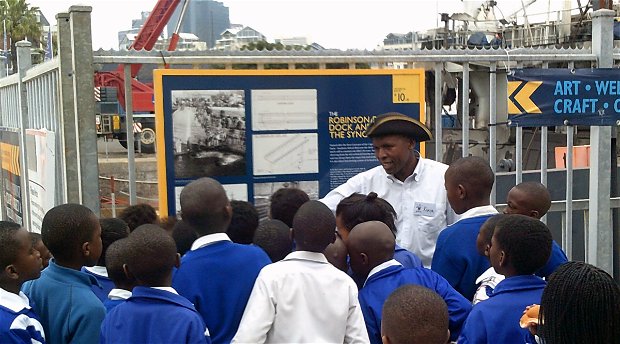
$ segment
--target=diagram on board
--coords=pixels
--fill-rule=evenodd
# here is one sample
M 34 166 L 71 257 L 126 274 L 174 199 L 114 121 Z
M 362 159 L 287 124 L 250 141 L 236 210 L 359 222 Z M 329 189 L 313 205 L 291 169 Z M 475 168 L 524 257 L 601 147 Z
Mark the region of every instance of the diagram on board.
M 275 134 L 253 135 L 253 157 L 254 175 L 287 174 L 318 173 L 318 135 L 315 133 L 299 133 L 295 134 Z
M 251 90 L 252 129 L 256 131 L 267 130 L 294 130 L 317 129 L 317 89 L 282 89 L 278 90 Z

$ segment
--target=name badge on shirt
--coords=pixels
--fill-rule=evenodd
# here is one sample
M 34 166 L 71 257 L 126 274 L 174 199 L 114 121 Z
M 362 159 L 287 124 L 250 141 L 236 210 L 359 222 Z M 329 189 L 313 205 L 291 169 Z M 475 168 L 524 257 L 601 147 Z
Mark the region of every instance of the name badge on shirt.
M 436 210 L 436 205 L 432 203 L 429 203 L 415 202 L 414 207 L 414 215 L 426 216 L 430 216 L 431 217 L 435 216 Z

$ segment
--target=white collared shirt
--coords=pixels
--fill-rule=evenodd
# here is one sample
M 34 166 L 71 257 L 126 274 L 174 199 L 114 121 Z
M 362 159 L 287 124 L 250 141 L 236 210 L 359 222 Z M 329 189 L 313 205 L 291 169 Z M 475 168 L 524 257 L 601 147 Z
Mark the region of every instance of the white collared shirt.
M 132 294 L 132 292 L 124 289 L 114 288 L 109 292 L 108 297 L 108 299 L 113 300 L 127 300 Z
M 150 287 L 153 289 L 161 290 L 165 291 L 178 295 L 178 293 L 174 288 L 170 287 Z
M 32 313 L 29 298 L 21 291 L 17 294 L 12 293 L 0 288 L 0 305 L 16 313 L 26 310 Z M 22 313 L 11 319 L 11 324 L 3 323 L 4 326 L 8 325 L 8 329 L 13 330 L 18 330 L 28 332 L 30 333 L 32 327 L 36 331 L 45 339 L 45 335 L 43 327 L 38 319 L 30 316 L 27 314 Z M 32 343 L 36 342 L 33 338 Z
M 211 244 L 221 241 L 231 241 L 229 237 L 226 233 L 213 233 L 215 234 L 211 234 L 205 235 L 195 240 L 192 245 L 190 250 L 193 251 Z
M 99 276 L 108 277 L 108 275 L 107 270 L 105 266 L 93 266 L 89 267 L 84 267 L 85 269 L 86 270 L 94 274 Z
M 17 294 L 12 293 L 0 288 L 0 305 L 5 307 L 16 313 L 21 311 L 24 309 L 31 309 L 29 302 L 29 298 L 21 291 Z
M 470 209 L 463 213 L 459 216 L 459 221 L 465 219 L 481 216 L 488 215 L 493 215 L 498 214 L 498 211 L 491 205 L 487 205 L 483 206 L 475 207 L 471 209 Z
M 394 266 L 401 266 L 403 265 L 394 259 L 391 259 L 379 265 L 378 265 L 371 270 L 368 275 L 365 282 L 364 281 L 364 286 L 370 277 L 379 272 L 389 267 Z
M 300 343 L 304 342 L 331 343 L 368 343 L 369 341 L 358 298 L 357 288 L 350 276 L 330 265 L 322 253 L 296 251 L 286 256 L 284 260 L 268 265 L 262 269 L 256 281 L 237 332 L 232 343 Z
M 416 254 L 422 260 L 424 267 L 430 267 L 436 244 L 437 238 L 442 230 L 457 219 L 448 202 L 444 182 L 444 176 L 448 166 L 442 163 L 420 157 L 412 175 L 406 178 L 403 182 L 386 173 L 382 166 L 378 166 L 355 176 L 333 190 L 320 200 L 334 212 L 339 202 L 344 198 L 354 193 L 360 193 L 367 194 L 374 191 L 393 206 L 397 214 L 396 224 L 397 230 L 397 236 L 396 241 L 398 245 Z

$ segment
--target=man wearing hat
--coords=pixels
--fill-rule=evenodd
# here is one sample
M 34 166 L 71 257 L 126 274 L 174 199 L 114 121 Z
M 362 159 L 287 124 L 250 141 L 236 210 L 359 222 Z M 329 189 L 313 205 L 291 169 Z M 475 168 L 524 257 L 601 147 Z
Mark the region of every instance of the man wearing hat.
M 414 149 L 417 143 L 431 139 L 432 135 L 429 129 L 417 120 L 397 112 L 391 112 L 377 116 L 367 129 L 366 134 L 372 140 L 375 156 L 382 165 L 360 173 L 327 194 L 321 201 L 334 211 L 341 199 L 355 193 L 367 194 L 373 191 L 386 200 L 393 206 L 397 213 L 396 225 L 397 229 L 396 243 L 416 254 L 422 261 L 425 267 L 430 267 L 437 238 L 441 230 L 454 221 L 454 214 L 449 205 L 444 184 L 444 174 L 449 166 L 435 161 L 423 158 Z

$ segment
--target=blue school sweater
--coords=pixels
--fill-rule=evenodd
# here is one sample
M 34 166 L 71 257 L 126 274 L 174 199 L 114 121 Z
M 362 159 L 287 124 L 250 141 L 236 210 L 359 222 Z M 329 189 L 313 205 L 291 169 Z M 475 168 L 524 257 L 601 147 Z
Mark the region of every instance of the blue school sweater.
M 32 309 L 30 302 L 24 294 L 20 292 L 21 295 L 14 294 L 0 288 L 0 343 L 34 343 L 36 342 L 45 343 L 44 332 L 38 316 Z
M 138 286 L 134 288 L 131 297 L 111 310 L 106 316 L 101 327 L 100 340 L 101 344 L 108 343 L 210 343 L 210 339 L 204 322 L 192 304 L 185 298 L 166 290 Z
M 423 266 L 421 259 L 413 253 L 402 247 L 395 245 L 394 259 L 400 263 L 407 268 L 414 268 Z
M 55 344 L 76 343 L 94 343 L 99 336 L 100 327 L 105 315 L 105 307 L 92 291 L 91 286 L 98 284 L 96 279 L 91 275 L 82 272 L 57 265 L 52 258 L 47 268 L 43 270 L 39 279 L 26 282 L 22 287 L 22 291 L 32 300 L 35 312 L 39 315 L 46 335 L 47 343 Z
M 488 299 L 477 304 L 473 308 L 464 325 L 458 341 L 459 344 L 474 343 L 478 344 L 485 343 L 501 343 L 505 344 L 518 343 L 524 343 L 528 330 L 520 328 L 519 321 L 527 305 L 540 304 L 543 290 L 546 284 L 540 277 L 533 275 L 523 275 L 507 278 L 498 284 Z
M 86 269 L 86 267 L 82 267 L 81 271 L 94 276 L 97 280 L 99 285 L 92 285 L 91 289 L 92 289 L 95 295 L 100 299 L 102 303 L 108 299 L 108 295 L 110 291 L 114 288 L 114 284 L 111 279 L 106 276 L 103 276 L 93 272 Z
M 399 265 L 394 265 L 386 268 L 370 276 L 363 287 L 359 292 L 359 299 L 371 343 L 376 344 L 381 344 L 381 315 L 383 305 L 391 293 L 399 287 L 408 284 L 413 284 L 426 287 L 438 293 L 444 300 L 448 307 L 451 340 L 455 340 L 461 332 L 461 328 L 472 307 L 470 302 L 452 288 L 446 280 L 436 273 L 429 269 L 421 267 L 409 269 Z
M 202 316 L 211 334 L 211 339 L 214 344 L 229 343 L 235 335 L 258 273 L 266 265 L 272 262 L 263 250 L 256 246 L 238 244 L 228 241 L 218 241 L 193 251 L 187 252 L 182 259 L 180 268 L 175 273 L 172 286 L 183 296 L 195 305 L 196 309 Z
M 476 241 L 481 225 L 494 214 L 489 215 L 484 215 L 460 220 L 445 229 L 440 233 L 438 238 L 435 252 L 433 258 L 431 268 L 442 276 L 459 292 L 468 300 L 472 300 L 476 290 L 476 279 L 490 267 L 489 262 L 487 258 L 479 254 L 476 248 Z
M 568 260 L 566 255 L 562 249 L 554 239 L 552 245 L 551 253 L 548 261 L 545 266 L 534 274 L 542 278 L 547 278 L 561 265 L 567 262 Z

